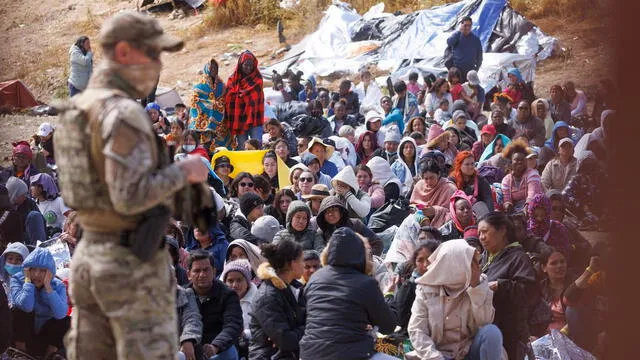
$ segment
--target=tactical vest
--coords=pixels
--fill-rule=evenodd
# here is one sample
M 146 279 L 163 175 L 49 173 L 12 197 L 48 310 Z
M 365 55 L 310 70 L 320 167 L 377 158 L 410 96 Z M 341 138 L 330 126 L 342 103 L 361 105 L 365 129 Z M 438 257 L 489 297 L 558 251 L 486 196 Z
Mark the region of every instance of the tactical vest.
M 90 88 L 70 100 L 56 105 L 60 113 L 58 126 L 54 140 L 58 170 L 58 179 L 62 196 L 66 204 L 77 211 L 81 225 L 88 230 L 105 231 L 125 229 L 135 226 L 135 217 L 125 217 L 115 212 L 111 203 L 105 178 L 105 159 L 103 153 L 104 140 L 102 134 L 101 123 L 105 114 L 114 109 L 119 97 L 125 95 L 115 89 L 94 89 Z

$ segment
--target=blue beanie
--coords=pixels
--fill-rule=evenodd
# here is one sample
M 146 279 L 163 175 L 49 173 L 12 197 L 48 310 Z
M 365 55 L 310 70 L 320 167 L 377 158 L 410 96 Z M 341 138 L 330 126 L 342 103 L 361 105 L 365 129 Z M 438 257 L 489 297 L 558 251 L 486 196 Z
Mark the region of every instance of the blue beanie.
M 148 103 L 145 108 L 145 111 L 149 111 L 149 110 L 153 109 L 159 112 L 161 111 L 161 109 L 159 105 L 157 103 L 153 102 L 152 103 Z

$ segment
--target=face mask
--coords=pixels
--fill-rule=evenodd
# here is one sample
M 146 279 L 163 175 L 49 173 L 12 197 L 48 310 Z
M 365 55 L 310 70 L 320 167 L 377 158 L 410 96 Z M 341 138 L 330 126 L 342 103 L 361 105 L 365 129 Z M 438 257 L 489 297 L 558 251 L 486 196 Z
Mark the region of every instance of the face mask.
M 5 264 L 4 267 L 4 268 L 10 276 L 14 276 L 13 275 L 22 271 L 23 267 L 22 265 Z
M 136 90 L 138 98 L 146 98 L 154 88 L 158 82 L 162 68 L 162 64 L 158 61 L 154 61 L 145 64 L 123 65 L 112 61 L 109 65 L 109 67 L 117 72 L 117 74 Z
M 191 151 L 195 150 L 196 146 L 194 145 L 184 145 L 182 146 L 184 151 L 190 153 L 188 152 L 193 152 Z

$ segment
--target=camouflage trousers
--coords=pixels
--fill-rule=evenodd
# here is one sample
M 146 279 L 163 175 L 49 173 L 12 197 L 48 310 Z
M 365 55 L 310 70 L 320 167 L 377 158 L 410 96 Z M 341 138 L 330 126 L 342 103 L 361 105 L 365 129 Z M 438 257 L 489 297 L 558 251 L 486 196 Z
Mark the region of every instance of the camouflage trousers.
M 176 281 L 170 266 L 170 256 L 167 251 L 160 250 L 153 259 L 147 262 L 142 262 L 126 248 L 118 244 L 119 236 L 115 234 L 104 234 L 85 232 L 74 253 L 71 266 L 70 292 L 74 307 L 71 330 L 64 339 L 69 359 L 122 359 L 176 359 L 178 348 L 176 301 Z

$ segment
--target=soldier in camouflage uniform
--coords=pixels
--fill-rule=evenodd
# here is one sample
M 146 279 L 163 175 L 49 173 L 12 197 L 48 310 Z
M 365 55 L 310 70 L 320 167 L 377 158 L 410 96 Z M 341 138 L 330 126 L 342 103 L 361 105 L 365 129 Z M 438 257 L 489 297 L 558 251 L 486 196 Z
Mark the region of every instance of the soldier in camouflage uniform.
M 62 193 L 66 201 L 75 209 L 84 232 L 72 259 L 70 292 L 75 307 L 72 319 L 72 328 L 65 340 L 69 359 L 176 359 L 178 341 L 175 296 L 175 279 L 171 271 L 168 251 L 152 251 L 149 260 L 141 260 L 131 249 L 122 245 L 122 234 L 136 231 L 144 213 L 162 204 L 172 211 L 175 207 L 174 195 L 186 186 L 206 181 L 208 169 L 199 158 L 191 158 L 176 164 L 163 164 L 159 145 L 149 117 L 135 99 L 148 95 L 159 79 L 161 68 L 160 55 L 162 51 L 179 51 L 183 46 L 183 41 L 164 33 L 155 19 L 139 13 L 123 12 L 105 21 L 100 33 L 100 41 L 105 58 L 90 80 L 87 90 L 73 97 L 61 116 L 59 132 L 55 139 Z

